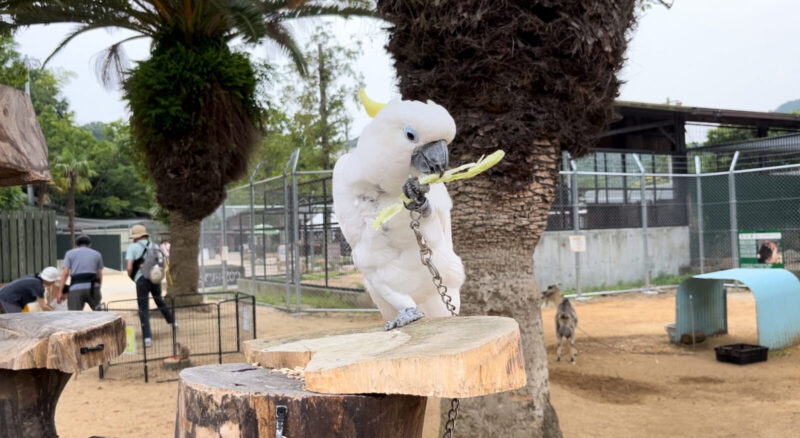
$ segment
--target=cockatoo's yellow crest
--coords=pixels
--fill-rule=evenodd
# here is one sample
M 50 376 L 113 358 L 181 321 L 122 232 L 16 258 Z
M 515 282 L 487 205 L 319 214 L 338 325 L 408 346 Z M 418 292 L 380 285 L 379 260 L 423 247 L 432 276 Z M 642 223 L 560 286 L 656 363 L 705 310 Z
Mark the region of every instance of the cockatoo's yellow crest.
M 359 92 L 360 99 L 366 111 L 369 116 L 374 118 L 378 113 L 381 110 L 386 106 L 386 103 L 377 102 L 369 98 L 362 87 Z

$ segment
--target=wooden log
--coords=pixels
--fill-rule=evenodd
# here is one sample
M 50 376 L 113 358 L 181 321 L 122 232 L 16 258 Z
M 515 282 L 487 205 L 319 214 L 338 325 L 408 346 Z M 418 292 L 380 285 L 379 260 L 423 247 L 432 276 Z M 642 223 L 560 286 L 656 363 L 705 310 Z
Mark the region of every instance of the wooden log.
M 337 333 L 310 339 L 284 338 L 273 340 L 256 340 L 246 342 L 244 347 L 248 362 L 271 368 L 303 368 L 307 390 L 322 393 L 345 394 L 401 394 L 450 398 L 474 397 L 516 389 L 525 385 L 526 377 L 518 324 L 511 318 L 483 316 L 450 318 L 424 318 L 400 329 L 384 331 L 382 325 L 345 333 Z
M 126 343 L 124 320 L 118 315 L 108 312 L 63 312 L 38 312 L 26 314 L 0 314 L 0 369 L 17 370 L 36 368 L 45 368 L 71 373 L 99 365 L 116 357 L 124 351 Z M 88 349 L 81 353 L 82 348 Z
M 397 437 L 412 438 L 421 437 L 426 401 L 424 397 L 397 395 L 358 395 L 318 394 L 303 390 L 303 382 L 274 370 L 268 370 L 246 364 L 223 364 L 186 369 L 180 373 L 175 438 L 223 437 L 238 438 L 275 437 L 278 418 L 276 411 L 278 406 L 286 406 L 286 412 L 282 435 L 291 438 L 354 438 L 358 437 L 381 438 Z
M 51 180 L 49 169 L 48 152 L 44 137 L 37 121 L 31 101 L 25 93 L 4 85 L 0 85 L 0 186 L 20 185 L 38 182 L 47 182 Z
M 106 312 L 40 312 L 42 313 L 0 314 L 0 438 L 57 438 L 54 420 L 55 407 L 62 391 L 73 372 L 99 365 L 121 354 L 125 347 L 125 323 L 119 315 Z

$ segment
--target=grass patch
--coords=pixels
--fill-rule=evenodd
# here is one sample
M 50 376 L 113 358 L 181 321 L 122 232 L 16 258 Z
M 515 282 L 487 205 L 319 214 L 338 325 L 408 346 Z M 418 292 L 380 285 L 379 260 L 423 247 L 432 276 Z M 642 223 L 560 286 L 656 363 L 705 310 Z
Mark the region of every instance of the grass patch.
M 318 293 L 310 294 L 306 293 L 301 295 L 301 307 L 337 309 L 350 309 L 359 307 L 340 298 L 340 296 L 327 291 L 321 291 Z M 282 307 L 286 306 L 286 297 L 277 294 L 266 292 L 260 292 L 256 294 L 256 302 Z M 291 294 L 290 306 L 294 307 L 295 303 L 294 290 Z
M 606 285 L 582 289 L 583 293 L 607 291 L 645 288 L 645 283 L 642 279 L 641 281 L 627 282 L 620 282 L 615 285 L 610 286 Z M 661 275 L 650 280 L 651 286 L 662 286 L 677 285 L 684 280 L 692 277 L 692 274 L 685 274 L 681 275 Z M 572 289 L 563 290 L 563 296 L 572 296 L 577 294 L 576 290 Z

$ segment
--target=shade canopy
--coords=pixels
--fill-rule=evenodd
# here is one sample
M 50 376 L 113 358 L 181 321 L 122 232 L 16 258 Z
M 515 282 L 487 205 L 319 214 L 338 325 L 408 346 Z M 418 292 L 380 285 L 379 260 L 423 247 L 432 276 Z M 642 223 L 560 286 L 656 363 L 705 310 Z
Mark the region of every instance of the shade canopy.
M 679 286 L 676 298 L 676 328 L 673 339 L 676 343 L 684 334 L 692 334 L 692 315 L 694 319 L 694 330 L 701 330 L 707 335 L 727 333 L 727 299 L 724 285 L 726 281 L 738 281 L 743 283 L 752 291 L 755 301 L 759 344 L 774 349 L 786 348 L 798 342 L 800 337 L 800 282 L 794 274 L 783 269 L 732 269 L 694 276 L 684 281 Z
M 46 143 L 35 114 L 30 98 L 25 93 L 4 85 L 0 85 L 0 186 L 11 186 L 51 181 L 51 176 L 49 171 L 48 152 Z

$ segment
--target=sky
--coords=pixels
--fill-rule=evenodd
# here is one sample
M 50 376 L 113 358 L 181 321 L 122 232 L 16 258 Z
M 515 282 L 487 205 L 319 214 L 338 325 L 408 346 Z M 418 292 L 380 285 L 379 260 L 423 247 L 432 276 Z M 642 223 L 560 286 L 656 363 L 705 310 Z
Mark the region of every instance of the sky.
M 620 99 L 641 102 L 665 103 L 667 99 L 691 106 L 760 111 L 769 111 L 786 101 L 800 98 L 800 27 L 796 23 L 800 13 L 800 0 L 676 0 L 671 10 L 656 5 L 641 16 L 628 48 L 625 66 L 620 74 L 625 83 L 620 90 Z M 97 30 L 80 36 L 49 62 L 48 67 L 75 73 L 63 90 L 80 124 L 95 121 L 107 122 L 126 117 L 126 107 L 119 90 L 106 90 L 98 80 L 94 67 L 95 56 L 106 47 L 131 34 Z M 306 40 L 317 24 L 332 26 L 336 35 L 346 44 L 357 39 L 362 42 L 363 53 L 355 66 L 364 76 L 367 92 L 374 100 L 385 101 L 399 97 L 392 60 L 385 50 L 386 39 L 385 24 L 373 19 L 325 19 L 303 21 L 294 26 L 295 35 L 301 41 Z M 21 31 L 16 36 L 21 54 L 44 60 L 73 26 L 68 25 L 35 26 Z M 261 46 L 250 51 L 257 57 L 275 63 L 287 63 L 287 57 L 273 47 Z M 144 39 L 125 44 L 127 55 L 133 61 L 146 58 L 149 45 Z M 365 113 L 352 108 L 357 113 L 352 129 L 353 137 L 370 121 Z

